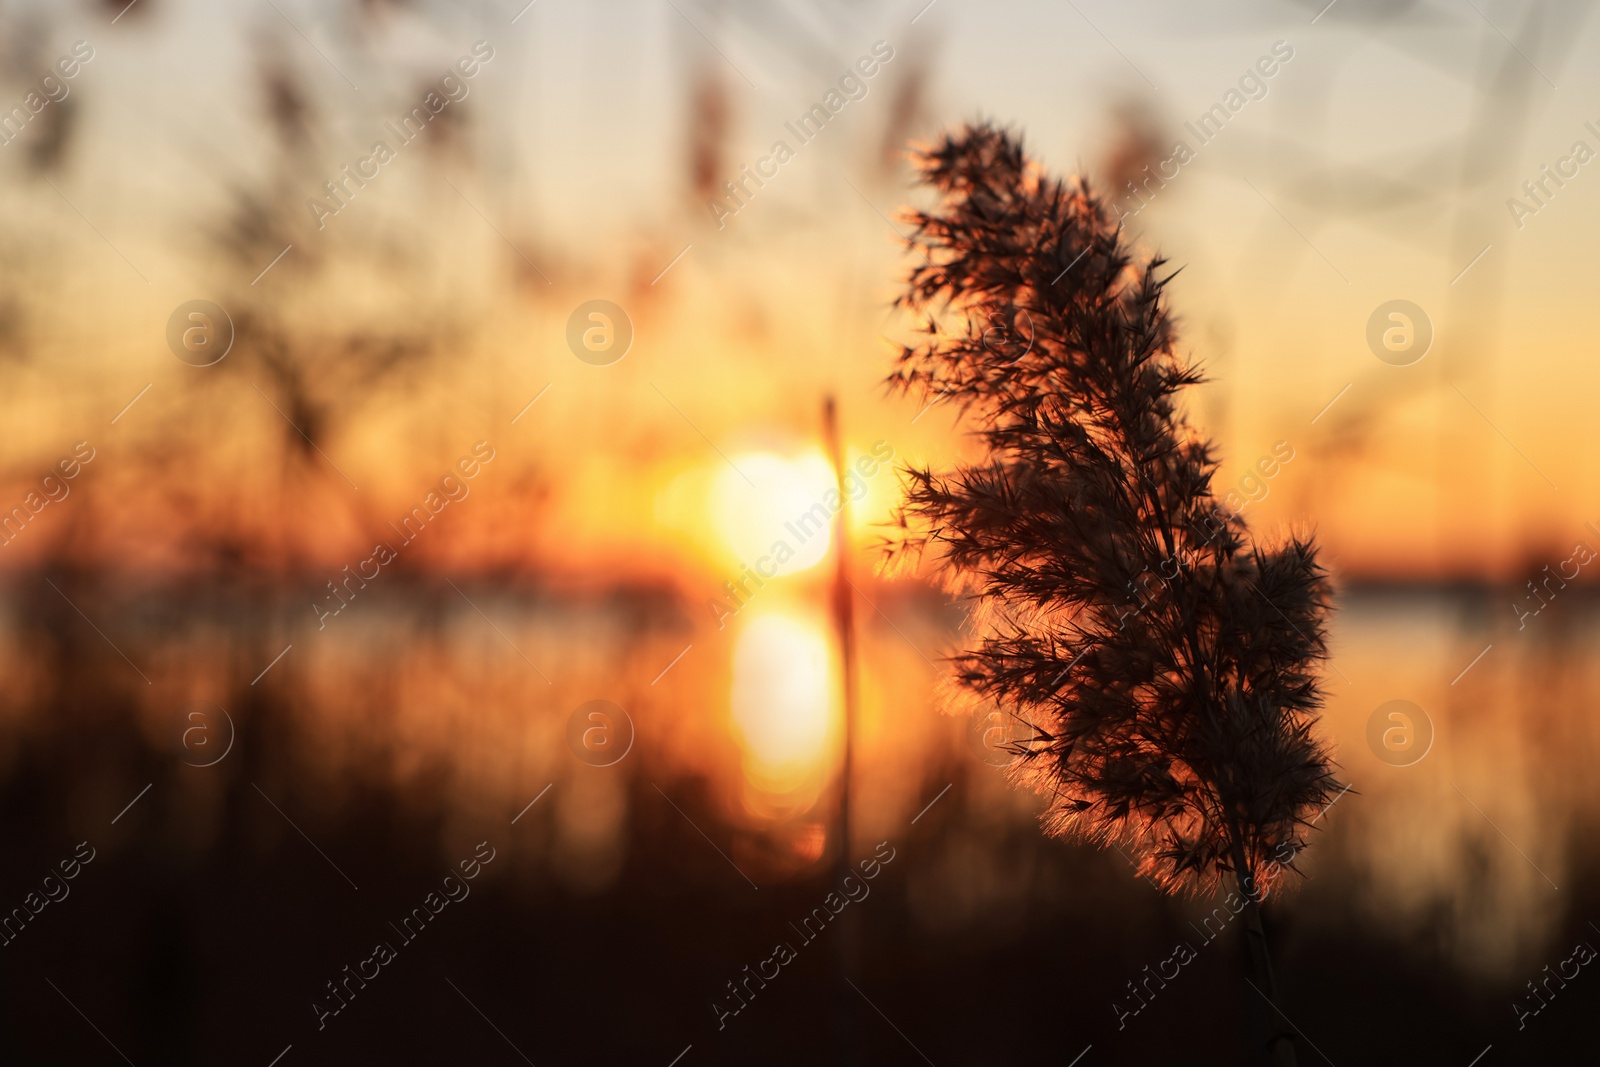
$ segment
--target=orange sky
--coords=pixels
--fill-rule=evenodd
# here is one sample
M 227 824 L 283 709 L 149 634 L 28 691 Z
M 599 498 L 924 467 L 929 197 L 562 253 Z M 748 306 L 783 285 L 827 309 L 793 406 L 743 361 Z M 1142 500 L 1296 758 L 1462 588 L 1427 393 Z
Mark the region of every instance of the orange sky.
M 1169 290 L 1190 346 L 1215 378 L 1191 399 L 1195 420 L 1222 442 L 1221 487 L 1232 486 L 1281 440 L 1296 454 L 1246 514 L 1266 528 L 1317 527 L 1342 573 L 1513 573 L 1548 546 L 1568 548 L 1600 514 L 1587 427 L 1597 379 L 1586 270 L 1600 217 L 1600 182 L 1586 165 L 1518 227 L 1505 202 L 1584 139 L 1600 72 L 1567 56 L 1593 53 L 1600 24 L 1526 40 L 1520 60 L 1470 10 L 1417 46 L 1401 20 L 1384 32 L 1290 6 L 1212 26 L 1183 7 L 1085 12 L 1016 3 L 975 11 L 941 3 L 911 25 L 912 10 L 870 6 L 816 30 L 828 59 L 775 43 L 739 18 L 706 27 L 722 47 L 709 53 L 669 7 L 609 12 L 537 6 L 512 27 L 401 15 L 358 31 L 301 16 L 340 71 L 291 38 L 282 41 L 318 121 L 303 171 L 280 166 L 249 78 L 253 21 L 214 11 L 215 46 L 189 74 L 169 61 L 205 26 L 174 14 L 123 27 L 61 25 L 44 52 L 97 32 L 96 57 L 73 83 L 86 131 L 55 189 L 12 168 L 0 190 L 22 262 L 15 290 L 30 303 L 33 363 L 11 367 L 8 458 L 13 497 L 78 439 L 106 440 L 107 509 L 139 519 L 154 541 L 186 520 L 152 476 L 236 496 L 259 520 L 288 505 L 296 535 L 331 561 L 363 549 L 374 517 L 402 511 L 474 440 L 493 440 L 503 456 L 454 519 L 444 557 L 516 556 L 584 584 L 733 564 L 711 486 L 734 456 L 815 454 L 821 396 L 836 393 L 853 448 L 886 441 L 902 459 L 945 461 L 962 448 L 947 413 L 881 395 L 891 338 L 907 326 L 886 311 L 905 266 L 895 245 L 896 212 L 913 198 L 906 172 L 879 166 L 886 130 L 922 135 L 981 113 L 1019 127 L 1049 166 L 1099 170 L 1116 136 L 1115 107 L 1141 99 L 1158 143 L 1176 139 L 1281 40 L 1294 55 L 1128 226 L 1185 270 Z M 320 439 L 326 484 L 265 504 L 283 419 L 264 399 L 282 400 L 258 362 L 200 370 L 175 362 L 161 339 L 171 308 L 197 296 L 271 311 L 304 335 L 427 326 L 444 337 L 441 357 L 417 374 L 332 396 Z M 686 188 L 688 75 L 703 70 L 727 95 L 728 131 L 712 170 L 735 177 L 880 39 L 895 50 L 864 93 L 721 227 Z M 410 146 L 321 231 L 299 205 L 430 78 L 483 38 L 497 50 L 458 107 L 470 130 L 449 152 Z M 279 241 L 291 251 L 252 286 L 255 264 L 219 264 L 204 254 L 203 221 L 239 181 L 284 182 L 261 267 Z M 570 310 L 599 296 L 625 306 L 637 332 L 628 357 L 609 368 L 580 363 L 563 341 Z M 1412 367 L 1380 363 L 1364 340 L 1372 310 L 1395 297 L 1421 304 L 1436 327 L 1432 350 Z M 163 110 L 189 81 L 231 64 L 239 87 Z M 172 438 L 183 461 L 134 475 L 133 454 Z M 150 391 L 116 427 L 108 419 L 148 384 Z M 514 426 L 509 420 L 547 385 L 550 391 Z

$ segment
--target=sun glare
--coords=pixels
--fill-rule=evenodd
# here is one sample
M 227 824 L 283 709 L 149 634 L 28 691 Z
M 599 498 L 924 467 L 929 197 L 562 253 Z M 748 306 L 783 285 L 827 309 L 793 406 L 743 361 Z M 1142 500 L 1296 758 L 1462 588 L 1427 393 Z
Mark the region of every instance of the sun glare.
M 738 559 L 768 577 L 794 573 L 814 566 L 826 556 L 832 537 L 832 524 L 837 496 L 836 483 L 830 465 L 820 451 L 812 450 L 790 459 L 768 452 L 739 454 L 720 470 L 712 491 L 711 510 L 716 530 Z

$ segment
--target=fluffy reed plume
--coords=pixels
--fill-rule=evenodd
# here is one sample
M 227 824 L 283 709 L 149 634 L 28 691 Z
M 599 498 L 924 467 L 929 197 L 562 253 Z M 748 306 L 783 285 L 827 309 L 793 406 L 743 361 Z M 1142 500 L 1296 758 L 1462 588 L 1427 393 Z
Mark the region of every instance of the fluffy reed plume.
M 1115 128 L 1113 139 L 1102 166 L 1102 173 L 1114 195 L 1137 186 L 1150 175 L 1146 171 L 1165 159 L 1173 144 L 1173 139 L 1163 133 L 1163 124 L 1154 105 L 1143 97 L 1132 96 L 1120 100 L 1111 110 Z
M 708 63 L 702 63 L 695 72 L 691 93 L 687 130 L 689 185 L 694 209 L 701 215 L 705 213 L 704 203 L 721 195 L 717 183 L 724 178 L 726 150 L 731 128 L 731 105 L 725 84 Z
M 309 144 L 311 133 L 311 105 L 301 77 L 286 58 L 281 38 L 270 38 L 258 44 L 256 80 L 264 111 L 280 152 L 284 154 L 303 154 Z
M 162 6 L 152 0 L 101 0 L 101 7 L 114 13 L 115 18 L 120 20 L 125 15 L 131 15 L 131 18 L 144 18 L 148 16 L 153 8 Z
M 876 176 L 885 180 L 896 177 L 906 162 L 905 146 L 915 135 L 928 116 L 929 79 L 932 68 L 924 50 L 914 50 L 905 67 L 895 70 L 892 93 L 877 151 Z
M 1181 390 L 1202 380 L 1197 366 L 1178 353 L 1174 323 L 1163 302 L 1163 260 L 1136 255 L 1087 183 L 1066 184 L 1040 173 L 1011 136 L 986 125 L 950 135 L 919 159 L 923 180 L 940 198 L 933 211 L 913 214 L 912 248 L 921 254 L 899 304 L 926 320 L 926 342 L 902 348 L 892 385 L 954 402 L 985 449 L 983 459 L 944 470 L 910 469 L 900 532 L 888 552 L 933 559 L 953 587 L 972 593 L 984 605 L 975 648 L 957 657 L 956 687 L 976 701 L 991 701 L 1034 725 L 1012 773 L 1048 797 L 1047 830 L 1126 848 L 1145 874 L 1171 891 L 1211 889 L 1231 872 L 1252 907 L 1306 846 L 1305 830 L 1338 789 L 1328 753 L 1312 731 L 1322 699 L 1317 678 L 1330 590 L 1309 538 L 1264 548 L 1213 496 L 1214 447 L 1188 424 L 1177 403 Z

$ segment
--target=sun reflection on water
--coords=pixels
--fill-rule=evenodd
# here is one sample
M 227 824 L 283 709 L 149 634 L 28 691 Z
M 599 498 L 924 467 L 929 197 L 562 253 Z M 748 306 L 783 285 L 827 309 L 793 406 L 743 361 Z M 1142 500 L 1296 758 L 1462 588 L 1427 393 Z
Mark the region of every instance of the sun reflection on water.
M 824 619 L 800 610 L 767 608 L 742 619 L 733 655 L 730 706 L 734 733 L 742 748 L 747 805 L 759 813 L 773 815 L 792 814 L 814 803 L 822 788 L 838 732 L 835 694 L 836 658 Z

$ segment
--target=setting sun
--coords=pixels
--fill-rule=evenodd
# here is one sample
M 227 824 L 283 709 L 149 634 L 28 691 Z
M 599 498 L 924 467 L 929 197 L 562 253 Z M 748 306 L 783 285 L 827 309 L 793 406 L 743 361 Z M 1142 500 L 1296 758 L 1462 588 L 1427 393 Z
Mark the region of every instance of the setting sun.
M 740 454 L 722 468 L 712 489 L 711 514 L 716 531 L 741 562 L 759 569 L 764 577 L 791 574 L 814 566 L 826 556 L 832 537 L 832 510 L 825 502 L 826 495 L 837 486 L 828 462 L 820 451 L 813 449 L 791 459 L 767 452 Z

